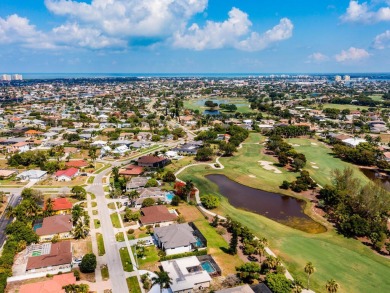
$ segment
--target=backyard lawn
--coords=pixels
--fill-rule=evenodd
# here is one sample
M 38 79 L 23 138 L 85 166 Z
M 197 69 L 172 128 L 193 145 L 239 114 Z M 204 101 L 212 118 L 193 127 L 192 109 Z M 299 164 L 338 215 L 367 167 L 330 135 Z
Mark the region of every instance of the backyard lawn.
M 137 258 L 136 262 L 137 261 L 140 268 L 141 269 L 152 271 L 158 270 L 158 263 L 160 258 L 158 255 L 158 249 L 153 245 L 145 247 L 145 251 L 144 258 Z M 133 249 L 133 253 L 135 253 L 135 245 L 131 248 Z
M 311 287 L 317 292 L 325 292 L 326 281 L 332 278 L 339 283 L 341 292 L 390 292 L 390 260 L 376 254 L 370 249 L 356 240 L 345 238 L 337 234 L 333 229 L 321 234 L 309 234 L 286 226 L 256 214 L 235 208 L 229 204 L 227 200 L 218 193 L 218 189 L 216 185 L 204 178 L 205 174 L 218 173 L 223 174 L 236 181 L 249 186 L 275 192 L 283 192 L 278 187 L 281 181 L 287 178 L 294 178 L 296 174 L 285 171 L 279 168 L 283 173 L 278 174 L 265 170 L 254 162 L 263 158 L 268 161 L 273 161 L 272 157 L 260 154 L 261 145 L 244 145 L 235 157 L 221 158 L 221 162 L 226 168 L 222 170 L 215 170 L 201 166 L 189 168 L 179 175 L 180 179 L 185 180 L 191 179 L 199 189 L 201 194 L 219 194 L 222 200 L 218 211 L 225 215 L 229 215 L 251 229 L 259 237 L 265 236 L 270 244 L 270 248 L 281 258 L 293 276 L 303 280 L 307 279 L 303 269 L 307 262 L 311 261 L 316 268 L 316 272 L 311 277 Z M 302 145 L 295 149 L 304 153 L 308 159 L 308 165 L 314 161 L 320 169 L 308 168 L 315 180 L 322 184 L 329 183 L 331 168 L 341 168 L 351 165 L 331 156 L 329 150 L 318 142 L 318 148 L 312 145 L 310 140 L 294 140 L 291 142 Z M 210 228 L 199 212 L 199 217 L 196 216 L 195 207 L 189 206 L 180 206 L 179 211 L 183 214 L 187 221 L 193 220 L 197 226 L 209 241 L 209 250 L 219 264 L 229 263 L 228 258 L 232 257 L 223 253 L 218 247 L 227 247 L 227 242 L 223 243 L 220 236 Z M 368 180 L 357 171 L 355 175 L 364 180 Z M 251 134 L 250 140 L 254 140 L 255 134 Z

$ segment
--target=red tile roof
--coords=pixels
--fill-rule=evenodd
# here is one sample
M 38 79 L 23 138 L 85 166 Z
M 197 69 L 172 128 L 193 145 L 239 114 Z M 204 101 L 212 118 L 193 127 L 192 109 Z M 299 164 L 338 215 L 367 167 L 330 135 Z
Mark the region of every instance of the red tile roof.
M 42 227 L 36 229 L 36 233 L 38 236 L 51 235 L 61 233 L 70 232 L 72 229 L 72 222 L 71 215 L 57 215 L 53 216 L 47 217 L 43 219 Z
M 51 266 L 56 266 L 69 264 L 72 262 L 71 241 L 62 241 L 55 243 L 51 244 L 51 249 L 49 254 L 37 256 L 30 257 L 28 258 L 26 270 L 30 270 L 34 269 L 45 268 Z
M 140 166 L 132 165 L 128 165 L 130 166 L 125 167 L 125 169 L 121 169 L 119 172 L 120 175 L 139 175 L 143 173 L 144 172 L 144 168 Z
M 73 167 L 65 170 L 60 170 L 55 173 L 56 178 L 57 177 L 62 176 L 66 176 L 71 178 L 72 177 L 76 175 L 79 170 L 76 168 Z
M 147 155 L 145 156 L 143 156 L 138 159 L 138 163 L 156 163 L 166 160 L 166 158 L 157 156 Z
M 171 214 L 167 208 L 163 205 L 159 205 L 157 206 L 153 206 L 149 207 L 141 208 L 141 213 L 143 214 L 140 218 L 141 223 L 144 224 L 151 224 L 155 223 L 168 222 L 176 220 L 177 216 L 173 214 Z
M 62 293 L 66 291 L 62 288 L 62 287 L 67 285 L 76 283 L 76 279 L 73 273 L 67 273 L 69 274 L 55 275 L 52 279 L 28 284 L 21 285 L 19 289 L 19 293 L 32 293 L 36 292 L 43 293 Z
M 70 161 L 65 164 L 68 167 L 75 167 L 79 168 L 88 166 L 88 162 L 87 162 L 83 160 L 73 160 L 75 161 Z
M 58 211 L 72 209 L 72 203 L 67 200 L 69 199 L 65 198 L 56 198 L 52 200 L 53 204 L 53 209 L 54 211 Z M 44 210 L 46 210 L 46 201 L 45 203 Z

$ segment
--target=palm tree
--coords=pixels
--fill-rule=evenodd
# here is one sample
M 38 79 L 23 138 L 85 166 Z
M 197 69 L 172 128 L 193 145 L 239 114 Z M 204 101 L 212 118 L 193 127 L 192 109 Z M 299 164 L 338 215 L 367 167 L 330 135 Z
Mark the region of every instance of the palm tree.
M 72 212 L 72 217 L 73 225 L 75 225 L 83 215 L 84 213 L 84 209 L 78 204 L 74 206 L 73 205 Z
M 339 288 L 339 284 L 333 279 L 329 280 L 328 280 L 326 284 L 326 288 L 329 293 L 335 293 L 337 292 Z
M 309 285 L 310 275 L 314 273 L 315 269 L 315 268 L 312 263 L 313 262 L 308 262 L 304 268 L 304 272 L 307 274 L 308 278 L 308 283 L 307 288 L 309 291 Z
M 54 204 L 52 199 L 50 198 L 49 197 L 46 201 L 45 209 L 44 214 L 45 217 L 50 216 L 52 216 L 54 213 L 53 206 Z
M 152 278 L 152 285 L 159 285 L 160 287 L 160 293 L 162 293 L 163 289 L 165 289 L 169 288 L 172 283 L 172 280 L 167 272 L 163 271 L 159 272 L 155 271 L 155 274 L 158 276 Z

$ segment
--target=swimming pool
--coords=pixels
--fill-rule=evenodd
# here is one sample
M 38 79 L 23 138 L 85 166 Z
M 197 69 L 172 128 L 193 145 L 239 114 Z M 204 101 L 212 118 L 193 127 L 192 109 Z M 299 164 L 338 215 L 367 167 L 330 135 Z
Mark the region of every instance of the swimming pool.
M 195 236 L 195 237 L 197 241 L 195 245 L 197 247 L 203 247 L 204 246 L 203 243 L 200 238 L 199 238 Z
M 40 229 L 42 226 L 42 222 L 40 223 L 38 223 L 34 224 L 33 228 L 35 232 L 39 227 Z
M 168 202 L 171 202 L 174 196 L 175 195 L 171 192 L 170 192 L 166 194 L 165 197 Z
M 210 273 L 215 273 L 216 271 L 214 267 L 213 266 L 210 261 L 203 261 L 205 262 L 201 262 L 201 267 L 202 265 L 203 270 L 207 271 L 210 275 Z

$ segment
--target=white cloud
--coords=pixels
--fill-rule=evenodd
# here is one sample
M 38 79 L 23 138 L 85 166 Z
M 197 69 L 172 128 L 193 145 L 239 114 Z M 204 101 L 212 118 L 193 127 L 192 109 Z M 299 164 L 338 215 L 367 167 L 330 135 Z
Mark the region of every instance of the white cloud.
M 321 63 L 319 62 L 324 62 L 328 60 L 329 60 L 329 58 L 328 56 L 323 54 L 324 53 L 316 52 L 308 56 L 308 63 L 312 62 Z
M 92 0 L 91 4 L 83 2 L 60 0 L 45 0 L 46 7 L 53 13 L 57 15 L 67 15 L 79 22 L 89 25 L 101 30 L 103 33 L 114 36 L 142 36 L 157 37 L 169 35 L 180 27 L 186 24 L 192 16 L 205 10 L 208 2 L 207 0 L 138 0 Z
M 13 14 L 4 19 L 5 18 L 0 18 L 0 43 L 12 43 L 25 41 L 30 39 L 41 33 L 36 30 L 35 26 L 30 24 L 27 18 L 20 17 L 16 14 Z
M 342 21 L 347 22 L 375 23 L 376 22 L 386 21 L 390 21 L 390 7 L 386 6 L 385 7 L 381 7 L 377 10 L 371 8 L 367 2 L 364 2 L 360 5 L 358 1 L 352 0 L 349 5 L 345 14 L 340 17 Z
M 248 51 L 256 51 L 264 49 L 272 43 L 287 39 L 292 36 L 293 24 L 289 19 L 285 18 L 281 19 L 279 24 L 261 35 L 256 32 L 250 32 L 250 28 L 252 24 L 247 14 L 236 8 L 232 8 L 228 14 L 228 19 L 222 22 L 207 21 L 204 27 L 200 28 L 198 24 L 192 24 L 189 28 L 176 32 L 173 37 L 173 46 L 180 48 L 184 48 L 197 50 L 212 49 L 216 49 L 226 47 L 231 47 Z
M 347 50 L 343 50 L 338 54 L 335 57 L 336 61 L 339 62 L 347 62 L 358 61 L 369 57 L 370 55 L 366 50 L 358 48 L 352 47 L 351 47 Z
M 376 49 L 381 49 L 390 48 L 390 30 L 388 30 L 383 33 L 376 36 L 373 42 L 372 47 Z

